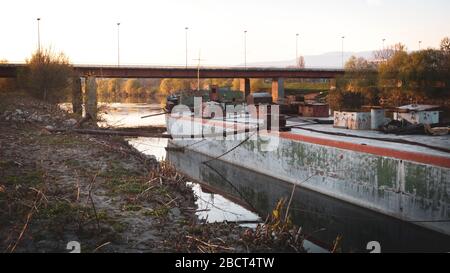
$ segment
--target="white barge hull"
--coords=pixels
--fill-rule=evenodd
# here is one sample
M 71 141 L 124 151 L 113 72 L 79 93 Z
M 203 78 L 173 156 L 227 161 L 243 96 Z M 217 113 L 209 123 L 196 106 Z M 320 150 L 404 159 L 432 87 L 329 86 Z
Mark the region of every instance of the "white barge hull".
M 414 151 L 414 147 L 410 145 L 341 137 L 331 136 L 299 130 L 295 132 L 265 133 L 259 134 L 253 133 L 222 136 L 214 138 L 177 138 L 176 134 L 180 129 L 180 124 L 188 127 L 193 124 L 193 134 L 198 136 L 202 132 L 219 134 L 225 130 L 229 132 L 244 128 L 241 124 L 219 121 L 209 122 L 188 118 L 176 119 L 167 116 L 168 131 L 175 137 L 168 144 L 199 152 L 256 172 L 271 176 L 332 197 L 443 233 L 450 235 L 450 157 L 444 153 L 437 152 L 433 154 Z M 245 140 L 250 135 L 249 139 Z

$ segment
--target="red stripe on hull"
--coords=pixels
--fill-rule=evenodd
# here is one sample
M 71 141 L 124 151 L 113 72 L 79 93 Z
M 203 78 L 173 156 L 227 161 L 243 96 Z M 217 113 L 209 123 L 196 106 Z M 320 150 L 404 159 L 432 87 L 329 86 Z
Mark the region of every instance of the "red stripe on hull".
M 358 152 L 367 153 L 381 156 L 397 158 L 398 159 L 416 162 L 443 167 L 450 168 L 450 158 L 443 157 L 430 155 L 428 154 L 412 152 L 407 151 L 395 150 L 387 148 L 358 144 L 347 142 L 313 137 L 296 134 L 285 132 L 280 132 L 280 137 L 287 139 L 311 143 L 320 145 L 333 147 L 341 149 L 350 150 Z

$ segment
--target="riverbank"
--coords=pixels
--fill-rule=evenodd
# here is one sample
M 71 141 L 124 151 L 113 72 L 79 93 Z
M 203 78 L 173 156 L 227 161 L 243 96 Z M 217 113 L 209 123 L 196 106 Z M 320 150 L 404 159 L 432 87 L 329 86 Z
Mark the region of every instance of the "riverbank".
M 198 220 L 196 213 L 195 195 L 187 183 L 187 178 L 181 175 L 168 162 L 158 162 L 153 157 L 145 156 L 133 148 L 120 136 L 79 135 L 71 133 L 51 133 L 48 128 L 67 128 L 73 126 L 77 118 L 53 105 L 32 99 L 24 94 L 0 94 L 0 252 L 69 252 L 66 245 L 72 241 L 80 242 L 82 252 L 241 252 L 268 251 L 301 251 L 299 239 L 295 249 L 283 244 L 277 239 L 271 245 L 271 235 L 267 235 L 269 227 L 256 232 L 232 223 L 206 223 Z M 284 226 L 282 240 L 290 240 L 289 226 Z M 87 123 L 88 128 L 95 125 Z M 294 234 L 298 240 L 300 234 Z M 253 239 L 259 239 L 259 244 Z

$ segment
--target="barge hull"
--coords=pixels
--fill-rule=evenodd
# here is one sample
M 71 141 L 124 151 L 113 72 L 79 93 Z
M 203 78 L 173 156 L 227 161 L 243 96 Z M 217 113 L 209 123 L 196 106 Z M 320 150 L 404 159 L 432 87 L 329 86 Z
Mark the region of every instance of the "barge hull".
M 325 137 L 296 133 L 297 137 L 292 137 L 293 133 L 267 133 L 255 134 L 228 135 L 224 138 L 206 139 L 183 139 L 177 138 L 170 140 L 169 145 L 192 150 L 220 160 L 312 190 L 331 197 L 434 230 L 450 236 L 450 177 L 449 158 L 441 155 L 436 156 L 399 150 L 364 143 L 360 140 L 352 142 L 344 141 L 324 141 Z M 194 125 L 194 131 L 218 131 L 217 122 L 212 125 L 187 119 L 184 121 Z M 168 130 L 173 129 L 172 125 L 175 120 L 168 117 Z M 233 127 L 224 123 L 224 131 Z

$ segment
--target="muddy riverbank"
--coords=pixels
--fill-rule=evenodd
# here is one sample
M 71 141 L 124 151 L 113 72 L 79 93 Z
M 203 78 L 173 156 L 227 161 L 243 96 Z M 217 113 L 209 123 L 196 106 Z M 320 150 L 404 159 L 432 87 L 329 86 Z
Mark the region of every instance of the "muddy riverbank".
M 0 94 L 0 252 L 69 252 L 66 245 L 72 241 L 80 242 L 82 252 L 249 252 L 260 251 L 301 251 L 299 239 L 296 248 L 290 248 L 279 240 L 290 240 L 290 225 L 279 231 L 286 236 L 272 239 L 270 229 L 254 231 L 232 223 L 207 223 L 198 219 L 195 195 L 186 178 L 179 174 L 168 162 L 158 162 L 153 156 L 145 156 L 129 145 L 122 137 L 108 136 L 79 135 L 70 133 L 51 133 L 45 128 L 71 127 L 77 118 L 55 106 L 34 100 L 23 94 Z M 255 237 L 265 244 L 255 244 Z M 94 124 L 84 124 L 88 127 Z

